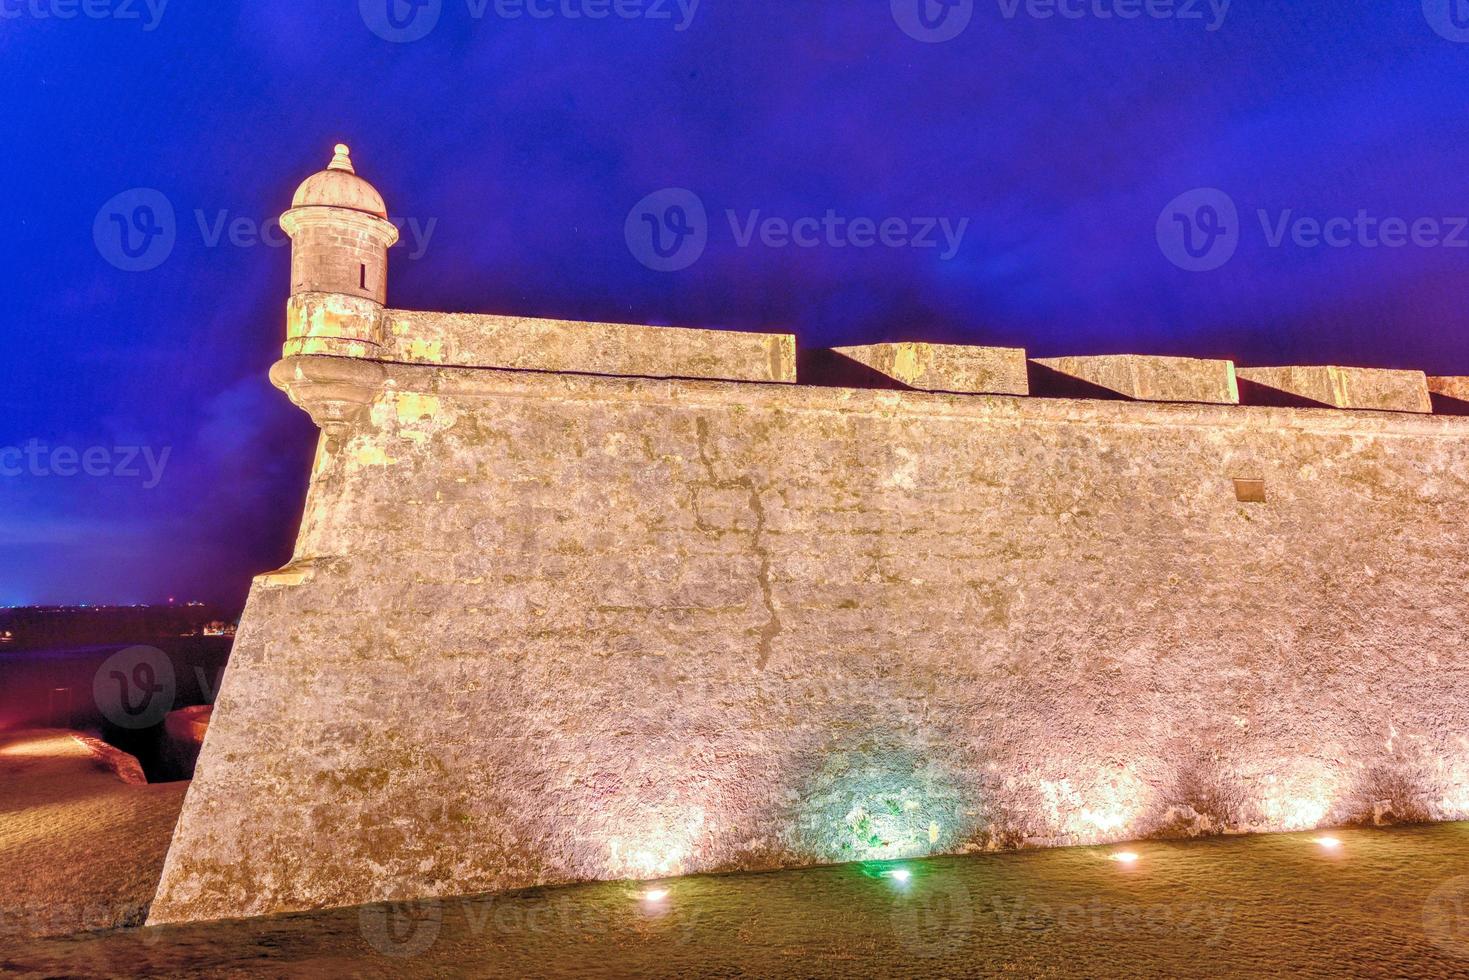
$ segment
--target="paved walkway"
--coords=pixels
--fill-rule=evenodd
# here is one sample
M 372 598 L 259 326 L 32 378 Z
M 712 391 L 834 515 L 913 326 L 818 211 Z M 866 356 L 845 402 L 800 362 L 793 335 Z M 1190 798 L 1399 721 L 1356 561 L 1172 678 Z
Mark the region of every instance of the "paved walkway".
M 0 944 L 19 936 L 66 933 L 141 923 L 156 886 L 188 783 L 128 784 L 126 768 L 121 776 L 67 731 L 45 730 L 0 733 Z

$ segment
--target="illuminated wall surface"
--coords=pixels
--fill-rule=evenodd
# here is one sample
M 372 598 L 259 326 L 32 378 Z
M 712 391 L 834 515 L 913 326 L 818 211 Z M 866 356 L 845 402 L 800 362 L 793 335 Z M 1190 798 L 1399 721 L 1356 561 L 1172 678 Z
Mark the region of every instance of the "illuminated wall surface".
M 366 424 L 319 460 L 302 533 L 312 569 L 301 583 L 255 586 L 161 890 L 155 920 L 247 913 L 570 880 L 1119 839 L 1194 827 L 1284 829 L 1368 817 L 1381 799 L 1440 818 L 1469 817 L 1469 669 L 1463 657 L 1469 596 L 1469 431 L 1461 419 L 1280 409 L 1049 400 L 397 367 Z M 1239 503 L 1232 480 L 1262 474 L 1269 501 Z
M 154 923 L 563 882 L 1230 831 L 1299 829 L 1345 821 L 1469 818 L 1469 531 L 1469 418 L 1428 414 L 885 391 L 790 384 L 787 339 L 729 338 L 733 381 L 599 377 L 574 367 L 635 363 L 639 333 L 527 323 L 552 371 L 459 367 L 446 348 L 513 323 L 499 318 L 439 317 L 410 365 L 412 315 L 387 311 L 352 340 L 385 352 L 377 360 L 296 352 L 272 376 L 325 427 L 294 562 L 256 581 L 152 912 Z M 663 369 L 709 338 L 670 330 L 650 350 Z M 507 357 L 491 343 L 480 362 Z

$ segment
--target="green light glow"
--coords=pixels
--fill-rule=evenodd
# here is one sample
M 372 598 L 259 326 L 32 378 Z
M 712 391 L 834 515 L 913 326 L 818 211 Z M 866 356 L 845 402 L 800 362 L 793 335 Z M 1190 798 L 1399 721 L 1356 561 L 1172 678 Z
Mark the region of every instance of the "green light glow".
M 831 747 L 795 793 L 802 801 L 802 812 L 790 837 L 793 850 L 814 852 L 830 863 L 898 861 L 935 854 L 956 848 L 967 839 L 965 829 L 981 819 L 976 802 L 970 799 L 968 808 L 948 765 L 924 758 L 892 738 L 871 734 Z
M 858 802 L 843 818 L 838 845 L 843 854 L 859 860 L 877 860 L 903 858 L 929 853 L 941 835 L 939 824 L 924 812 L 924 804 L 911 789 L 906 787 L 895 793 L 884 793 Z

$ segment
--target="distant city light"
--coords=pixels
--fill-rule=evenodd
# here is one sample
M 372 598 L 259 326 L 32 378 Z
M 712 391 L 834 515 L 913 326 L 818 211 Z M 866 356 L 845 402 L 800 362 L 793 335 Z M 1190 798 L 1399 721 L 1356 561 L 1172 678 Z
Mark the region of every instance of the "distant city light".
M 1126 865 L 1131 865 L 1135 863 L 1140 859 L 1137 853 L 1129 851 L 1115 852 L 1109 856 L 1110 860 Z

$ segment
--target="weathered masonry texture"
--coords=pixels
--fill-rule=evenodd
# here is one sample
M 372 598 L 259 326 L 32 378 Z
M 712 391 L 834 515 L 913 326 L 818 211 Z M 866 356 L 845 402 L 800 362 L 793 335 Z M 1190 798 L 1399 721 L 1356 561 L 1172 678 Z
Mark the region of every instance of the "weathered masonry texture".
M 1301 829 L 1338 822 L 1469 818 L 1469 531 L 1469 418 L 1417 412 L 1211 404 L 1216 362 L 1206 362 L 1199 403 L 857 389 L 788 383 L 785 338 L 732 337 L 719 364 L 689 353 L 687 334 L 652 345 L 654 370 L 638 370 L 638 328 L 559 326 L 572 343 L 513 366 L 291 352 L 271 377 L 324 427 L 294 561 L 256 581 L 151 915 L 158 923 L 563 882 L 1247 830 Z M 427 338 L 470 337 L 479 318 L 448 318 Z M 1169 385 L 1129 366 L 1127 376 L 1152 398 Z M 384 310 L 365 332 L 423 315 Z M 603 349 L 609 330 L 635 346 Z

